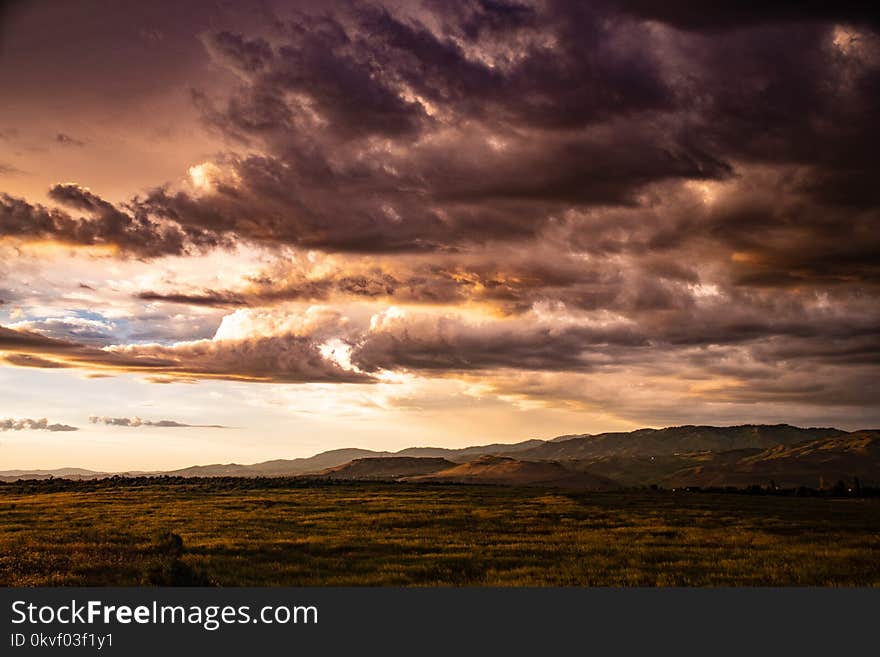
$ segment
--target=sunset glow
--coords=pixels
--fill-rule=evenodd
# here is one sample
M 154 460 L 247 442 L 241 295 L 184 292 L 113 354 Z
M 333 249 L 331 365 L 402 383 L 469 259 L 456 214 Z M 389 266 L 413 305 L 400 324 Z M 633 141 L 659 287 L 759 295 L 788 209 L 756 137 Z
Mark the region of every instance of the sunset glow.
M 746 10 L 720 27 L 651 3 L 267 3 L 260 12 L 245 3 L 122 3 L 80 2 L 61 12 L 36 3 L 5 10 L 0 38 L 0 349 L 0 461 L 6 468 L 146 469 L 298 457 L 342 446 L 385 450 L 414 445 L 459 446 L 682 424 L 778 423 L 858 429 L 880 425 L 877 384 L 880 341 L 878 176 L 880 39 L 858 16 L 751 22 Z M 90 418 L 138 418 L 124 427 Z

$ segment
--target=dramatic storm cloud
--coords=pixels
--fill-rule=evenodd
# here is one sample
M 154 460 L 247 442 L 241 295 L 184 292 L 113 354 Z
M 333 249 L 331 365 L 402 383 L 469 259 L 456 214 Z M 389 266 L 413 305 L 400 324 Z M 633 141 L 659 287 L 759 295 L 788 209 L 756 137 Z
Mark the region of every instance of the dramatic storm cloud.
M 232 340 L 201 340 L 167 346 L 156 344 L 131 345 L 97 348 L 71 341 L 46 337 L 36 332 L 16 331 L 0 327 L 0 350 L 12 352 L 6 361 L 13 365 L 43 368 L 76 366 L 89 369 L 131 371 L 185 378 L 196 377 L 249 381 L 297 383 L 314 382 L 368 382 L 372 379 L 365 374 L 345 369 L 322 353 L 320 346 L 312 337 L 293 333 Z
M 46 208 L 6 194 L 0 194 L 0 237 L 13 237 L 34 240 L 48 239 L 72 245 L 113 247 L 122 252 L 140 256 L 183 255 L 194 249 L 219 246 L 219 239 L 197 230 L 185 230 L 177 225 L 152 221 L 143 215 L 133 215 L 121 210 L 84 188 L 74 184 L 58 184 L 49 189 L 49 197 L 60 204 L 88 214 L 84 217 L 75 217 L 62 210 Z
M 105 376 L 137 381 L 130 394 L 150 402 L 157 389 L 181 391 L 173 402 L 238 427 L 264 420 L 267 435 L 287 437 L 292 410 L 312 401 L 307 435 L 334 436 L 355 430 L 343 418 L 367 416 L 433 437 L 454 421 L 424 409 L 440 406 L 466 412 L 477 432 L 493 432 L 510 415 L 554 433 L 685 422 L 813 421 L 850 427 L 880 423 L 874 380 L 880 372 L 880 169 L 880 37 L 878 23 L 864 3 L 721 3 L 708 8 L 685 2 L 523 0 L 327 3 L 270 1 L 256 9 L 198 1 L 184 5 L 86 4 L 68 14 L 37 7 L 8 12 L 0 68 L 9 100 L 0 111 L 0 372 L 30 382 L 66 380 L 98 391 Z M 37 50 L 26 37 L 54 27 L 63 37 Z M 100 418 L 95 424 L 121 424 L 131 418 Z M 104 16 L 99 31 L 88 10 Z

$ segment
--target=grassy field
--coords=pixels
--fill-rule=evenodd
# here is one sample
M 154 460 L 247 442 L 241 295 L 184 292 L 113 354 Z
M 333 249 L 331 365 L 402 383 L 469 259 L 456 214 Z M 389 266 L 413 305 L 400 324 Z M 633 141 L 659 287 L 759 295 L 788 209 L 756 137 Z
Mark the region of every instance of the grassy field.
M 670 492 L 578 493 L 522 488 L 356 483 L 324 483 L 192 480 L 173 482 L 0 485 L 0 584 L 17 586 L 178 584 L 249 585 L 648 585 L 706 586 L 711 585 L 880 585 L 880 499 L 833 499 Z

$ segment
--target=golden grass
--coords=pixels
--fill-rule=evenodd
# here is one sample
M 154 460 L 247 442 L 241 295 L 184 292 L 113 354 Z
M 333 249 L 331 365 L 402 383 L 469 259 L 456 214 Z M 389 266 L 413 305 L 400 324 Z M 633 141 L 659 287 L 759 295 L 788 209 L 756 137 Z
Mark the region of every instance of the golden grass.
M 64 585 L 213 584 L 233 586 L 392 585 L 558 585 L 689 586 L 772 585 L 825 586 L 880 585 L 880 499 L 831 499 L 668 492 L 573 493 L 521 488 L 356 483 L 312 484 L 279 481 L 269 484 L 238 480 L 235 488 L 204 480 L 172 483 L 81 485 L 65 490 L 0 486 L 0 584 L 16 586 Z M 168 531 L 183 537 L 184 552 L 167 547 Z

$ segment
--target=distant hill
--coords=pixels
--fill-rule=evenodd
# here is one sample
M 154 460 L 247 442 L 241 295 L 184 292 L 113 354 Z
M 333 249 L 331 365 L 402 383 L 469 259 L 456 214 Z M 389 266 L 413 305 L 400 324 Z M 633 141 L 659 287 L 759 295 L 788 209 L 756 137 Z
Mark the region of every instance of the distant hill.
M 665 483 L 669 478 L 678 473 L 696 467 L 713 459 L 723 458 L 719 453 L 692 453 L 691 454 L 648 456 L 604 456 L 587 459 L 559 461 L 567 468 L 576 471 L 587 472 L 613 480 L 626 487 L 639 487 Z M 736 450 L 732 452 L 724 452 L 723 455 L 735 455 L 752 454 L 762 450 Z
M 819 487 L 821 480 L 829 488 L 839 481 L 852 485 L 856 476 L 862 485 L 880 486 L 880 431 L 858 431 L 839 437 L 815 440 L 791 446 L 777 446 L 763 450 L 751 450 L 744 454 L 721 454 L 708 459 L 704 464 L 680 470 L 664 479 L 664 486 L 730 486 L 767 485 L 773 482 L 780 487 Z
M 517 452 L 517 458 L 545 460 L 584 459 L 611 456 L 629 457 L 669 455 L 699 452 L 719 452 L 747 448 L 765 448 L 781 445 L 790 445 L 809 440 L 847 435 L 845 431 L 832 428 L 814 428 L 804 429 L 785 424 L 775 425 L 745 425 L 729 427 L 699 426 L 684 426 L 661 429 L 642 429 L 631 432 L 607 433 L 570 438 L 562 441 L 545 442 L 533 448 Z
M 391 480 L 409 476 L 429 474 L 455 466 L 456 464 L 446 459 L 431 457 L 419 457 L 394 456 L 390 457 L 381 457 L 359 458 L 342 465 L 329 468 L 316 475 L 321 478 L 362 480 L 366 479 L 379 480 Z
M 55 478 L 63 478 L 76 480 L 91 479 L 109 476 L 110 474 L 78 468 L 61 468 L 53 470 L 12 470 L 0 472 L 0 482 L 10 482 L 23 479 L 36 480 L 41 480 Z
M 428 447 L 413 447 L 404 449 L 395 453 L 396 456 L 439 457 L 459 462 L 467 462 L 483 455 L 492 455 L 518 453 L 543 445 L 547 441 L 532 439 L 512 444 L 499 443 L 455 449 Z
M 409 477 L 406 481 L 419 482 L 434 482 L 525 486 L 534 485 L 600 490 L 606 490 L 620 487 L 617 483 L 603 477 L 584 472 L 577 472 L 567 469 L 558 463 L 550 461 L 523 461 L 508 457 L 484 455 L 471 462 L 457 465 L 431 474 Z
M 296 476 L 320 473 L 324 470 L 346 464 L 357 459 L 399 457 L 442 458 L 458 462 L 465 462 L 484 454 L 497 454 L 518 452 L 535 447 L 545 442 L 540 440 L 530 440 L 519 443 L 511 444 L 495 444 L 454 449 L 430 447 L 413 447 L 394 452 L 376 451 L 354 448 L 347 448 L 327 451 L 305 458 L 273 460 L 249 465 L 235 464 L 216 464 L 201 466 L 193 466 L 177 470 L 159 473 L 171 476 L 198 477 L 229 476 L 255 477 L 260 476 Z
M 355 448 L 346 448 L 323 452 L 311 457 L 286 460 L 282 459 L 268 461 L 250 465 L 230 464 L 218 464 L 192 467 L 161 473 L 171 476 L 197 477 L 234 476 L 250 477 L 293 476 L 316 473 L 326 469 L 345 464 L 355 459 L 370 457 L 381 457 L 390 456 L 390 452 L 379 452 Z
M 548 441 L 543 441 L 541 442 L 557 443 L 579 438 L 587 438 L 592 436 L 592 434 L 564 434 L 551 439 Z
M 110 476 L 114 474 L 197 477 L 239 476 L 248 477 L 317 476 L 327 478 L 369 478 L 498 483 L 557 483 L 592 488 L 659 484 L 665 486 L 767 485 L 772 479 L 779 486 L 817 486 L 821 476 L 828 485 L 857 476 L 867 485 L 880 481 L 877 431 L 848 432 L 833 428 L 802 428 L 781 424 L 722 427 L 706 426 L 684 426 L 598 434 L 566 435 L 546 441 L 534 439 L 512 444 L 493 444 L 454 449 L 431 447 L 411 447 L 393 453 L 354 448 L 330 450 L 307 458 L 281 459 L 246 465 L 233 463 L 194 466 L 167 472 L 105 473 L 75 468 L 52 470 L 13 470 L 0 473 L 0 481 L 56 478 L 89 479 Z
M 106 474 L 100 472 L 78 468 L 62 468 L 53 470 L 11 470 L 0 473 L 4 476 L 23 476 L 28 475 L 36 477 L 49 476 L 63 477 L 80 476 L 92 476 Z

